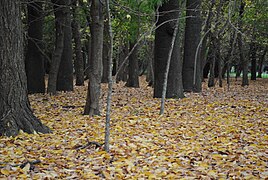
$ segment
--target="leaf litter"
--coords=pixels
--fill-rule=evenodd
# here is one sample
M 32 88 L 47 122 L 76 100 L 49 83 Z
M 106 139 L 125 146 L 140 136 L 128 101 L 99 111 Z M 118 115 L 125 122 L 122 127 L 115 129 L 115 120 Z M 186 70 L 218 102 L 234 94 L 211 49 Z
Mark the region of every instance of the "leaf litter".
M 82 115 L 86 94 L 86 87 L 76 87 L 74 92 L 60 93 L 56 96 L 43 95 L 39 94 L 30 96 L 31 105 L 34 112 L 41 120 L 54 131 L 50 134 L 27 134 L 22 132 L 16 137 L 1 137 L 0 147 L 0 178 L 20 179 L 268 179 L 268 83 L 267 79 L 252 81 L 250 87 L 241 87 L 239 82 L 233 80 L 229 91 L 225 85 L 222 89 L 218 87 L 210 88 L 203 87 L 203 92 L 199 94 L 191 93 L 186 94 L 187 98 L 181 99 L 168 99 L 165 106 L 166 110 L 165 115 L 159 116 L 160 100 L 152 98 L 152 88 L 148 86 L 142 76 L 141 81 L 141 88 L 125 88 L 123 81 L 114 86 L 111 120 L 111 151 L 108 155 L 103 149 L 105 118 L 105 101 L 107 89 L 106 85 L 102 85 L 101 104 L 103 108 L 103 116 L 98 116 L 91 118 Z

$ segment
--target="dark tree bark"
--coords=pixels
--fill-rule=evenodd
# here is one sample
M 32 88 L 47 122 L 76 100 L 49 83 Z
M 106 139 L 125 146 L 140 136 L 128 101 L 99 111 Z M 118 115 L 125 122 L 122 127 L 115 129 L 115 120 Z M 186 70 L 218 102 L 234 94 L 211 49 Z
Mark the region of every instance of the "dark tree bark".
M 237 39 L 238 41 L 239 53 L 240 57 L 240 61 L 242 65 L 242 73 L 243 71 L 242 80 L 242 86 L 246 86 L 249 85 L 248 76 L 248 62 L 246 58 L 245 57 L 245 50 L 243 42 L 242 35 L 241 33 L 238 33 Z M 238 25 L 239 27 L 240 32 L 242 28 L 242 19 L 244 11 L 245 4 L 244 0 L 241 0 L 239 16 L 239 23 Z
M 132 24 L 135 24 L 130 32 L 130 39 L 129 44 L 130 50 L 128 51 L 132 52 L 129 56 L 128 61 L 128 79 L 126 85 L 127 87 L 131 87 L 138 88 L 139 86 L 139 58 L 138 53 L 140 48 L 139 47 L 138 41 L 140 32 L 140 25 L 141 27 L 140 18 L 139 14 L 132 17 L 134 18 L 131 18 Z M 142 1 L 136 1 L 137 5 L 137 10 L 135 11 L 139 12 L 140 10 L 140 6 Z
M 129 53 L 129 50 L 128 43 L 124 43 L 124 44 L 122 43 L 119 48 L 119 58 L 118 65 L 120 66 Z M 127 77 L 128 71 L 126 63 L 125 63 L 121 69 L 119 70 L 116 81 L 118 81 L 116 82 L 122 81 L 126 82 L 127 81 Z
M 76 79 L 76 86 L 83 86 L 84 84 L 84 60 L 82 52 L 82 47 L 80 31 L 80 25 L 79 20 L 77 14 L 78 16 L 77 0 L 74 0 L 72 6 L 73 17 L 72 26 L 73 35 L 75 46 L 75 56 L 74 63 Z
M 227 81 L 228 91 L 230 87 L 230 71 L 231 67 L 230 65 L 233 59 L 233 57 L 236 41 L 237 35 L 235 29 L 230 35 L 230 40 L 229 44 L 230 48 L 229 47 L 228 52 L 226 58 L 227 75 Z
M 103 69 L 102 78 L 101 82 L 104 83 L 108 83 L 108 78 L 109 72 L 108 74 L 109 68 L 109 53 L 110 49 L 109 38 L 108 26 L 108 22 L 105 22 L 104 25 L 104 32 L 103 49 Z
M 218 73 L 217 76 L 218 74 L 219 86 L 220 87 L 224 86 L 223 85 L 222 78 L 222 72 L 223 66 L 221 54 L 220 47 L 221 49 L 221 41 L 219 37 L 218 39 L 216 48 L 217 54 L 217 65 L 216 69 Z
M 258 66 L 259 64 L 258 73 L 258 78 L 262 78 L 262 70 L 263 64 L 265 57 L 266 54 L 268 50 L 268 46 L 266 46 L 264 50 L 263 51 L 263 52 L 260 57 L 259 59 Z
M 49 73 L 48 86 L 47 92 L 51 94 L 56 94 L 57 88 L 57 80 L 60 64 L 62 58 L 62 54 L 64 46 L 64 28 L 66 19 L 65 17 L 66 15 L 64 10 L 62 9 L 65 8 L 61 6 L 63 6 L 65 1 L 62 1 L 60 2 L 56 0 L 52 0 L 54 10 L 55 18 L 55 33 L 56 35 L 55 48 L 53 53 L 51 65 Z
M 217 3 L 216 12 L 215 24 L 214 32 L 211 32 L 210 35 L 212 43 L 212 48 L 211 46 L 210 51 L 212 51 L 212 59 L 210 67 L 210 76 L 208 82 L 208 87 L 212 87 L 215 86 L 215 78 L 219 78 L 219 86 L 222 87 L 222 75 L 221 77 L 222 71 L 222 65 L 221 54 L 220 50 L 221 42 L 220 33 L 224 30 L 220 30 L 219 21 L 220 23 L 220 18 L 222 10 L 223 0 L 220 0 L 218 4 Z
M 202 42 L 201 50 L 200 55 L 200 60 L 202 64 L 202 68 L 204 68 L 207 63 L 206 62 L 206 54 L 208 46 L 208 40 L 210 32 L 211 25 L 211 21 L 213 14 L 213 10 L 212 12 L 214 5 L 215 7 L 215 0 L 211 0 L 211 3 L 208 14 L 207 19 L 206 18 L 204 29 L 203 28 L 204 36 Z
M 137 42 L 135 40 L 134 42 L 130 42 L 130 49 L 135 48 L 132 53 L 129 57 L 128 75 L 128 79 L 126 85 L 128 87 L 133 87 L 138 88 L 139 86 L 139 73 L 138 56 L 138 47 L 134 47 Z
M 71 0 L 57 0 L 57 3 L 62 3 L 63 6 L 61 7 L 65 16 L 64 15 L 65 20 L 63 26 L 64 24 L 64 30 L 63 28 L 64 36 L 64 45 L 60 63 L 60 66 L 57 79 L 57 90 L 60 91 L 73 91 L 73 65 L 72 40 L 72 35 L 71 18 L 71 14 L 70 10 L 71 4 Z
M 211 39 L 210 55 L 211 56 L 210 59 L 210 72 L 208 82 L 208 87 L 214 87 L 215 85 L 215 72 L 216 56 L 216 38 L 212 35 L 210 39 Z
M 89 35 L 86 36 L 87 41 L 85 43 L 87 55 L 87 58 L 84 63 L 85 63 L 85 65 L 84 74 L 86 75 L 85 79 L 88 79 L 89 77 L 89 70 L 91 59 L 91 36 Z M 79 4 L 83 11 L 86 17 L 88 27 L 89 26 L 91 25 L 90 8 L 89 8 L 91 4 L 91 0 L 87 0 L 87 2 L 82 1 L 84 0 L 79 0 Z
M 26 70 L 27 80 L 28 93 L 45 93 L 45 81 L 44 77 L 45 73 L 44 66 L 44 60 L 42 52 L 43 48 L 43 41 L 42 43 L 43 37 L 43 4 L 42 2 L 34 1 L 30 1 L 32 2 L 28 2 L 27 6 L 28 14 L 28 43 L 26 55 L 25 60 L 25 66 Z
M 84 114 L 86 114 L 90 116 L 96 115 L 100 115 L 99 100 L 100 95 L 101 91 L 101 84 L 102 68 L 102 64 L 103 32 L 103 7 L 102 3 L 98 0 L 92 0 L 91 9 L 90 14 L 91 12 L 92 23 L 90 27 L 91 31 L 91 43 L 92 41 L 91 48 L 91 60 L 89 70 L 89 76 L 88 91 L 86 103 L 84 111 Z
M 210 63 L 208 62 L 207 61 L 203 69 L 203 78 L 208 78 L 210 67 Z
M 91 64 L 90 66 L 92 55 L 92 49 L 91 44 L 92 46 L 91 36 L 87 36 L 86 46 L 87 52 L 87 60 L 85 64 L 86 64 L 84 72 L 85 72 L 86 78 L 87 80 L 89 77 L 89 72 L 90 68 Z
M 201 92 L 202 88 L 202 72 L 201 68 L 202 64 L 200 58 L 199 52 L 196 52 L 197 50 L 198 45 L 200 41 L 201 31 L 202 24 L 200 16 L 201 0 L 187 0 L 186 7 L 186 16 L 189 18 L 186 18 L 185 34 L 184 51 L 184 55 L 183 66 L 182 75 L 184 91 L 190 92 L 192 91 L 197 92 Z M 198 54 L 196 58 L 196 53 Z
M 257 47 L 255 42 L 251 42 L 250 45 L 250 51 L 251 67 L 251 80 L 256 80 L 257 74 L 257 64 L 256 55 Z M 253 41 L 255 41 L 254 38 Z
M 20 1 L 16 0 L 11 1 L 9 0 L 2 0 L 0 3 L 0 50 L 0 120 L 0 135 L 14 136 L 18 134 L 20 129 L 24 131 L 24 132 L 31 133 L 37 132 L 46 133 L 50 132 L 49 128 L 43 125 L 40 120 L 36 118 L 30 108 L 30 104 L 27 95 L 27 80 L 25 70 L 25 65 L 23 57 L 23 48 L 22 27 L 21 22 Z
M 159 10 L 159 18 L 157 24 L 157 26 L 165 22 L 171 20 L 175 20 L 170 22 L 163 25 L 156 29 L 155 35 L 154 66 L 154 75 L 155 79 L 154 84 L 154 97 L 162 98 L 162 96 L 164 77 L 168 56 L 169 51 L 171 44 L 173 33 L 175 27 L 176 19 L 179 18 L 179 2 L 176 0 L 170 0 L 170 1 L 163 3 Z M 166 98 L 180 98 L 184 97 L 183 91 L 182 78 L 182 60 L 180 56 L 179 35 L 177 35 L 175 42 L 170 64 L 170 69 L 169 69 L 167 89 Z
M 146 81 L 147 81 L 149 86 L 153 86 L 154 82 L 153 64 L 154 60 L 153 58 L 154 50 L 154 42 L 152 41 L 150 41 L 147 47 L 148 51 L 147 50 L 148 58 L 147 56 L 148 60 L 147 71 L 146 77 Z

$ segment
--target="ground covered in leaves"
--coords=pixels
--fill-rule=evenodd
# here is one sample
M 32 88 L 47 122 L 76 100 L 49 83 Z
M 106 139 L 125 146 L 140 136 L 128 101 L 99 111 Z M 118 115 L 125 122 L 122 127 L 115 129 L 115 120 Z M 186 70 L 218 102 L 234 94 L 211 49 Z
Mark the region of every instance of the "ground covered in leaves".
M 202 94 L 186 94 L 187 98 L 176 100 L 167 100 L 165 115 L 159 116 L 160 99 L 152 99 L 152 88 L 148 87 L 143 78 L 139 89 L 125 88 L 123 82 L 115 85 L 113 96 L 111 135 L 111 151 L 109 155 L 103 151 L 105 117 L 105 110 L 103 116 L 90 118 L 82 115 L 86 94 L 86 87 L 76 87 L 74 93 L 61 93 L 56 96 L 42 95 L 30 95 L 31 104 L 35 114 L 47 125 L 53 130 L 53 134 L 39 134 L 29 135 L 22 132 L 16 138 L 0 137 L 0 178 L 59 179 L 200 179 L 268 179 L 268 79 L 251 82 L 251 86 L 242 88 L 239 82 L 232 81 L 231 89 L 223 88 L 205 88 Z M 103 85 L 102 106 L 104 110 L 107 85 Z

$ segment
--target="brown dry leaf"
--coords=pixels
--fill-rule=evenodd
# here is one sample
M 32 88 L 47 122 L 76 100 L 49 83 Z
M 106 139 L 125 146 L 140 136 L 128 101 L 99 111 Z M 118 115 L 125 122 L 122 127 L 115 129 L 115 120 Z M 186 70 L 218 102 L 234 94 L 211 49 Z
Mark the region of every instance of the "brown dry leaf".
M 47 125 L 53 130 L 53 134 L 27 134 L 22 132 L 15 138 L 1 137 L 0 150 L 0 162 L 3 167 L 0 171 L 0 178 L 21 179 L 25 178 L 40 179 L 66 179 L 70 178 L 83 179 L 267 179 L 268 145 L 268 92 L 268 80 L 264 79 L 251 82 L 249 87 L 242 88 L 238 82 L 232 81 L 231 89 L 217 87 L 209 89 L 204 85 L 202 94 L 186 93 L 187 98 L 175 100 L 170 98 L 166 102 L 166 110 L 165 115 L 159 117 L 159 99 L 152 99 L 152 88 L 148 87 L 143 76 L 141 82 L 141 88 L 126 88 L 123 82 L 114 85 L 114 89 L 111 120 L 111 153 L 107 154 L 103 149 L 92 146 L 86 146 L 88 142 L 93 141 L 102 144 L 104 136 L 105 118 L 104 116 L 90 118 L 82 115 L 83 107 L 85 103 L 87 87 L 76 87 L 74 92 L 60 93 L 56 96 L 40 95 L 30 95 L 31 104 L 35 114 Z M 21 170 L 9 165 L 19 165 L 27 161 L 34 161 L 38 159 L 42 162 L 35 165 L 33 170 L 27 165 Z M 105 114 L 105 101 L 107 89 L 106 85 L 102 85 L 102 99 L 101 104 L 103 108 L 102 114 Z

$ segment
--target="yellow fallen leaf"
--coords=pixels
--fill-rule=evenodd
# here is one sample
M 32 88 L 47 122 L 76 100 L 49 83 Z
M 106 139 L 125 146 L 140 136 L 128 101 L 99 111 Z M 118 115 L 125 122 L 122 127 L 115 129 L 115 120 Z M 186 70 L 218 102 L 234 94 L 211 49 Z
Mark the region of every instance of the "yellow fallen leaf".
M 102 171 L 102 173 L 106 179 L 111 179 L 110 173 L 106 171 Z
M 9 175 L 11 173 L 6 169 L 1 169 L 1 173 L 4 175 Z
M 24 179 L 28 178 L 27 177 L 27 175 L 25 174 L 21 174 L 17 177 Z

